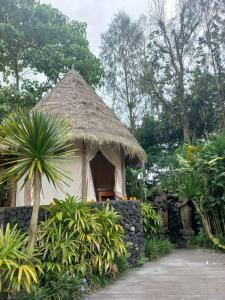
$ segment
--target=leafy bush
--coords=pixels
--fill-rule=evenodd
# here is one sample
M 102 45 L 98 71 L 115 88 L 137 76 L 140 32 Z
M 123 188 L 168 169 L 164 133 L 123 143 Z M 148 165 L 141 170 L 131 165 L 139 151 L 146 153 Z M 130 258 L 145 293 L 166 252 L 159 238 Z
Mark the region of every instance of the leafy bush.
M 41 224 L 39 240 L 39 245 L 43 251 L 44 265 L 49 272 L 65 271 L 70 274 L 74 273 L 86 276 L 93 273 L 104 274 L 114 274 L 118 271 L 114 258 L 126 255 L 126 248 L 123 239 L 123 228 L 118 223 L 119 215 L 112 209 L 107 206 L 103 208 L 97 208 L 94 212 L 90 205 L 80 202 L 73 197 L 69 196 L 63 201 L 55 200 L 55 204 L 49 209 L 49 218 Z
M 99 245 L 100 245 L 99 249 L 99 253 L 94 255 L 91 261 L 93 263 L 94 269 L 98 271 L 101 274 L 113 273 L 113 274 L 118 272 L 117 264 L 116 263 L 116 259 L 122 258 L 126 256 L 127 250 L 125 244 L 123 240 L 124 235 L 124 231 L 122 227 L 117 223 L 120 217 L 114 210 L 114 209 L 109 207 L 107 204 L 106 207 L 97 209 L 95 214 L 96 214 L 98 226 L 100 228 Z
M 76 277 L 62 272 L 48 272 L 43 276 L 41 281 L 39 285 L 33 288 L 30 294 L 26 294 L 22 293 L 18 294 L 15 299 L 20 300 L 40 300 L 44 299 L 49 300 L 61 300 L 72 299 L 76 300 L 83 299 L 87 291 L 87 283 Z
M 169 240 L 161 237 L 159 238 L 154 238 L 146 240 L 145 241 L 145 256 L 150 260 L 154 260 L 171 252 L 173 248 L 173 246 Z
M 163 226 L 163 224 L 161 216 L 156 212 L 151 204 L 146 202 L 142 202 L 141 205 L 141 210 L 143 218 L 144 234 L 145 238 L 148 239 L 162 232 Z
M 217 244 L 213 243 L 213 242 L 208 236 L 204 229 L 205 228 L 200 228 L 200 229 L 199 233 L 195 236 L 192 237 L 190 241 L 190 245 L 193 246 L 201 247 L 216 250 L 218 250 L 218 248 Z M 224 236 L 216 236 L 215 238 L 219 240 L 224 244 L 225 244 L 225 241 Z
M 105 275 L 95 274 L 90 274 L 90 276 L 88 278 L 88 286 L 89 292 L 91 292 L 97 290 L 106 286 L 110 284 L 114 281 L 115 281 L 115 277 L 109 274 Z
M 8 223 L 5 231 L 0 227 L 0 292 L 8 294 L 14 294 L 15 292 L 24 291 L 30 292 L 32 286 L 38 283 L 38 273 L 42 271 L 41 264 L 37 257 L 36 252 L 30 253 L 27 247 L 28 238 L 26 234 L 17 229 L 15 225 L 12 229 Z
M 121 273 L 122 273 L 128 270 L 129 266 L 127 259 L 125 256 L 119 256 L 121 257 L 116 257 L 115 262 L 117 266 L 118 272 Z
M 32 293 L 28 295 L 24 294 L 25 295 L 19 295 L 21 300 L 43 300 L 41 299 L 50 300 L 65 300 L 69 299 L 76 300 L 82 299 L 87 291 L 87 287 L 86 280 L 84 282 L 76 277 L 75 276 L 60 272 L 47 272 L 42 278 L 42 283 L 38 286 L 32 290 Z

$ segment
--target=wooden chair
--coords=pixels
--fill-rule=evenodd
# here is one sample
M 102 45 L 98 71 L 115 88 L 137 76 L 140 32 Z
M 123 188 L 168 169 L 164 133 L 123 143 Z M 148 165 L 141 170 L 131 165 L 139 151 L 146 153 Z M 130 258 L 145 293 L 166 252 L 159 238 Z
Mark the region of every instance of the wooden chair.
M 112 197 L 110 198 L 114 198 L 115 197 L 115 193 L 112 191 L 98 191 L 97 194 L 98 202 L 101 203 L 103 199 L 103 198 L 107 198 L 105 199 Z

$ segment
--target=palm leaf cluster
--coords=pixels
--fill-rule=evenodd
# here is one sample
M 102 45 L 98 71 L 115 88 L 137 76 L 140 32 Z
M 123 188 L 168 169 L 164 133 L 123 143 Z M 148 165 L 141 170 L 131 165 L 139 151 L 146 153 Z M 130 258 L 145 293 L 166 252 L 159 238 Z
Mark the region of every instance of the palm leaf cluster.
M 37 111 L 27 112 L 20 111 L 16 114 L 14 113 L 8 116 L 3 122 L 1 126 L 1 136 L 3 137 L 1 143 L 2 149 L 2 153 L 4 157 L 3 164 L 5 166 L 4 170 L 0 174 L 0 182 L 4 182 L 10 177 L 15 177 L 16 181 L 24 177 L 24 184 L 29 180 L 33 178 L 36 170 L 38 170 L 41 175 L 45 175 L 49 181 L 55 185 L 65 181 L 68 177 L 59 166 L 60 165 L 59 160 L 67 159 L 72 156 L 74 156 L 74 150 L 72 149 L 72 145 L 68 144 L 70 129 L 70 123 L 55 115 L 43 113 Z

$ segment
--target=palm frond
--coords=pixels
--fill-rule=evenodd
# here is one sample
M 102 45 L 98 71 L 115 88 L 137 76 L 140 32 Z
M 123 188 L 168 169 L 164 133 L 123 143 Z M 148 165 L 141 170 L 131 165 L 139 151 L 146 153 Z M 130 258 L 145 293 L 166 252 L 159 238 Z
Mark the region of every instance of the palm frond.
M 4 182 L 10 177 L 14 177 L 17 181 L 24 177 L 24 184 L 29 180 L 33 178 L 35 170 L 38 169 L 41 175 L 45 175 L 49 182 L 60 186 L 62 183 L 67 184 L 70 179 L 68 175 L 59 167 L 61 161 L 71 159 L 75 156 L 74 144 L 69 143 L 70 137 L 70 126 L 69 122 L 59 116 L 48 113 L 34 111 L 30 112 L 20 111 L 17 113 L 10 114 L 7 118 L 3 120 L 1 127 L 1 133 L 2 139 L 1 141 L 2 149 L 1 153 L 4 157 L 2 165 L 3 165 L 4 169 L 0 174 L 0 183 Z

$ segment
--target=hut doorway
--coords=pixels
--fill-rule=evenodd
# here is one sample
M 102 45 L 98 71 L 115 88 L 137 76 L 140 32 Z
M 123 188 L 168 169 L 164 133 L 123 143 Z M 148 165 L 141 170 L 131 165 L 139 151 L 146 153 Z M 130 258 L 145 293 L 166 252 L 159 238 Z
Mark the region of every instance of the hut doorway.
M 111 198 L 110 199 L 116 198 L 115 197 L 114 189 L 115 183 L 115 166 L 110 163 L 104 156 L 101 152 L 98 152 L 95 157 L 91 160 L 90 164 L 92 175 L 95 191 L 97 200 L 100 202 L 105 199 Z

